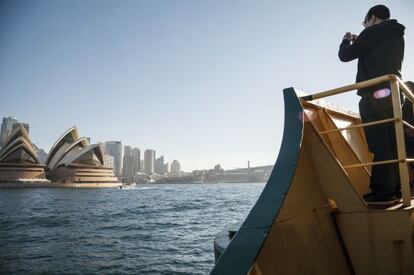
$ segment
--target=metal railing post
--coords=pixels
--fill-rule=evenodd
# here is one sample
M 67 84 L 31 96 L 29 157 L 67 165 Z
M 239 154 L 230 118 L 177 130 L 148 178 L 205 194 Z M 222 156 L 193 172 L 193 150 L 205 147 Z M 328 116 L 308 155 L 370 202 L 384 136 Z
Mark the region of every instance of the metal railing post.
M 395 124 L 395 135 L 397 147 L 398 159 L 407 159 L 406 153 L 404 133 L 402 120 L 402 116 L 400 96 L 400 92 L 398 80 L 396 77 L 390 77 L 391 90 L 393 110 L 394 118 L 396 119 Z M 411 199 L 408 168 L 408 165 L 406 161 L 398 163 L 399 169 L 401 187 L 403 206 L 411 206 Z

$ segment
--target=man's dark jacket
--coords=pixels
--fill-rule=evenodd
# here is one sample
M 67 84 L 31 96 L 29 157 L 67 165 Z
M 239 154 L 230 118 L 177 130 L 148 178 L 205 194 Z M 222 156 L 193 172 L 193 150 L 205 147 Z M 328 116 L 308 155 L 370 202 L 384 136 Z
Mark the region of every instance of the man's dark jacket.
M 394 74 L 401 76 L 401 69 L 404 53 L 404 33 L 405 27 L 394 19 L 390 20 L 386 20 L 378 24 L 373 25 L 362 31 L 354 43 L 351 44 L 349 40 L 343 40 L 338 53 L 340 61 L 347 62 L 358 58 L 358 70 L 356 82 L 360 82 L 384 75 L 389 74 Z M 363 96 L 368 96 L 378 89 L 388 86 L 384 84 L 364 89 L 358 90 L 358 95 Z

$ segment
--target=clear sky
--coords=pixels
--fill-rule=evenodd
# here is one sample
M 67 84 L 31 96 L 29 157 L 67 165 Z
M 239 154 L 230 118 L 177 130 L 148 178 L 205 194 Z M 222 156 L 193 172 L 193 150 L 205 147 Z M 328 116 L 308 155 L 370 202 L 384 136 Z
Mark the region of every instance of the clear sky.
M 77 125 L 81 135 L 91 137 L 93 142 L 112 140 L 121 140 L 124 145 L 155 149 L 158 157 L 163 154 L 168 162 L 178 158 L 185 171 L 211 167 L 219 162 L 226 169 L 246 166 L 249 159 L 252 166 L 273 164 L 277 156 L 282 136 L 284 115 L 282 89 L 293 86 L 309 93 L 354 83 L 357 62 L 341 63 L 337 56 L 338 46 L 345 32 L 360 33 L 366 11 L 378 1 L 306 1 L 148 0 L 124 1 L 94 0 L 30 0 L 0 0 L 0 116 L 16 115 L 21 121 L 30 123 L 32 140 L 47 151 L 61 134 L 72 125 Z M 391 10 L 392 17 L 397 19 L 406 26 L 406 51 L 402 74 L 405 79 L 414 79 L 414 0 L 383 1 Z M 358 97 L 353 93 L 330 101 L 356 111 Z

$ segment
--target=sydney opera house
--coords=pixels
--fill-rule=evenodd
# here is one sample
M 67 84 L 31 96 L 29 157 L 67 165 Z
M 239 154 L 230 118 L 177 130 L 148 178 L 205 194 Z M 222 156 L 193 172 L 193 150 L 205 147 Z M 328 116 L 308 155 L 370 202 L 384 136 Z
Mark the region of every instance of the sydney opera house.
M 5 187 L 12 187 L 15 185 L 25 186 L 28 184 L 49 184 L 50 182 L 45 177 L 45 165 L 41 164 L 38 158 L 32 142 L 27 131 L 23 126 L 19 126 L 10 136 L 0 151 L 0 186 Z
M 55 142 L 48 155 L 45 165 L 40 164 L 27 132 L 23 127 L 19 127 L 9 138 L 6 144 L 0 152 L 0 187 L 92 187 L 117 187 L 121 185 L 115 176 L 112 169 L 104 166 L 103 153 L 101 145 L 97 144 L 90 144 L 86 138 L 80 137 L 76 127 L 73 127 L 68 130 Z
M 72 127 L 63 134 L 54 144 L 49 153 L 46 163 L 46 177 L 61 186 L 74 187 L 116 187 L 121 185 L 118 181 L 113 172 L 112 168 L 104 166 L 104 156 L 102 148 L 100 144 L 89 144 L 87 139 L 79 136 L 78 132 L 76 127 Z

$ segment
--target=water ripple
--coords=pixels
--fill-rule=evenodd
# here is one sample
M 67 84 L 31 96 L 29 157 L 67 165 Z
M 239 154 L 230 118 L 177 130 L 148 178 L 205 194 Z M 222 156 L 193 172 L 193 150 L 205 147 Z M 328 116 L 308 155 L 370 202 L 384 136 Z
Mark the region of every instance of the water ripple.
M 208 274 L 214 264 L 213 243 L 214 235 L 228 224 L 233 223 L 245 217 L 259 196 L 265 184 L 229 184 L 187 185 L 151 185 L 129 190 L 101 189 L 42 189 L 0 190 L 0 274 L 139 274 Z

